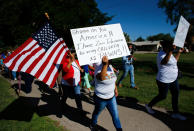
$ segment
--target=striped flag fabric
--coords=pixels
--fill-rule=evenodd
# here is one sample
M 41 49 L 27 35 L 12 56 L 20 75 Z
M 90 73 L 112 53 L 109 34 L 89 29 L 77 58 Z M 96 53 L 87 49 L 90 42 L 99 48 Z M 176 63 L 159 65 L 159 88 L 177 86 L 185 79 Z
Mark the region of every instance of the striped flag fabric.
M 37 32 L 31 37 L 27 40 L 19 47 L 8 57 L 4 60 L 5 65 L 11 70 L 19 72 L 25 72 L 32 75 L 52 88 L 53 87 L 55 83 L 59 73 L 59 69 L 66 58 L 66 56 L 69 51 L 69 50 L 65 43 L 63 39 L 58 37 L 48 22 L 42 26 L 38 32 Z

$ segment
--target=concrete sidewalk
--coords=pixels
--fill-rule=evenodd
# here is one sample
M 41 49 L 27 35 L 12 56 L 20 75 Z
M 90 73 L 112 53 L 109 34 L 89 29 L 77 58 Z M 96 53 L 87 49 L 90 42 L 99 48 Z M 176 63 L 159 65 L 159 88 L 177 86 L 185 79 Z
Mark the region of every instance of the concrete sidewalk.
M 38 86 L 36 79 L 32 85 L 32 91 L 30 94 L 26 94 L 23 92 L 20 93 L 21 96 L 35 98 L 39 98 L 40 100 L 37 106 L 37 114 L 40 116 L 47 116 L 52 119 L 57 121 L 61 125 L 65 128 L 71 131 L 90 131 L 89 127 L 89 123 L 91 118 L 94 107 L 92 98 L 87 93 L 83 92 L 83 103 L 82 101 L 84 111 L 86 111 L 86 115 L 80 115 L 80 111 L 78 111 L 75 104 L 75 100 L 68 98 L 67 101 L 68 106 L 61 110 L 59 102 L 58 92 L 58 88 L 53 89 L 45 88 Z M 154 108 L 156 112 L 154 115 L 151 115 L 146 112 L 144 105 L 137 103 L 137 100 L 135 98 L 131 98 L 117 97 L 119 114 L 122 126 L 124 131 L 169 131 L 171 130 L 176 131 L 187 130 L 187 131 L 192 129 L 192 125 L 194 121 L 193 117 L 185 121 L 181 121 L 173 119 L 168 114 L 165 109 L 159 108 Z M 98 121 L 99 128 L 102 130 L 114 131 L 115 130 L 110 114 L 106 108 L 100 115 Z M 17 82 L 11 81 L 12 85 Z M 60 118 L 61 113 L 62 113 L 62 117 Z

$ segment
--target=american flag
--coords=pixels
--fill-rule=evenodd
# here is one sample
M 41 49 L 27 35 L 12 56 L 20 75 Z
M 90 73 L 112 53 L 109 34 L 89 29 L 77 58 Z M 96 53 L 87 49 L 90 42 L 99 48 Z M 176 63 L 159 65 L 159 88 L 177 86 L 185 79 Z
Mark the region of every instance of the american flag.
M 59 68 L 62 64 L 65 59 L 66 55 L 69 50 L 66 45 L 62 38 L 58 38 L 49 23 L 46 23 L 43 27 L 39 28 L 41 29 L 26 41 L 19 47 L 8 57 L 4 60 L 5 65 L 11 70 L 19 72 L 25 72 L 30 74 L 34 76 L 38 79 L 42 81 L 46 84 L 50 86 L 52 88 L 54 85 L 59 73 Z

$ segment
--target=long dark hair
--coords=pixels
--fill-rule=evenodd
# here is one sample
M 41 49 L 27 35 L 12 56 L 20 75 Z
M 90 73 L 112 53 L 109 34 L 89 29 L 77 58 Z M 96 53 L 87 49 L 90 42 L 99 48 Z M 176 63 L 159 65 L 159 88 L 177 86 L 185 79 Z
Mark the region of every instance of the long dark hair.
M 173 44 L 172 41 L 168 40 L 164 40 L 160 41 L 160 43 L 161 44 L 164 51 L 168 49 L 171 49 Z

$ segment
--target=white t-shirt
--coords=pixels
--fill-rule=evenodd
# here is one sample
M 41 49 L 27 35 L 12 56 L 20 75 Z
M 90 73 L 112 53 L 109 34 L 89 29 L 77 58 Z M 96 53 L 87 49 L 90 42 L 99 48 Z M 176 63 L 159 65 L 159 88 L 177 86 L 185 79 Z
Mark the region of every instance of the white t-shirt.
M 115 81 L 116 83 L 117 78 L 113 70 L 113 67 L 110 65 L 108 66 L 106 80 L 101 81 L 97 79 L 96 80 L 96 75 L 101 72 L 102 68 L 102 64 L 101 64 L 95 67 L 95 75 L 94 73 L 95 81 L 95 94 L 99 97 L 103 99 L 109 99 L 113 97 L 114 95 L 115 85 Z
M 169 83 L 173 82 L 177 79 L 178 73 L 177 61 L 175 57 L 172 54 L 167 64 L 163 65 L 161 65 L 162 58 L 163 59 L 166 55 L 167 54 L 163 51 L 161 51 L 158 53 L 157 60 L 157 64 L 158 70 L 157 77 L 156 79 L 161 82 L 165 83 Z

